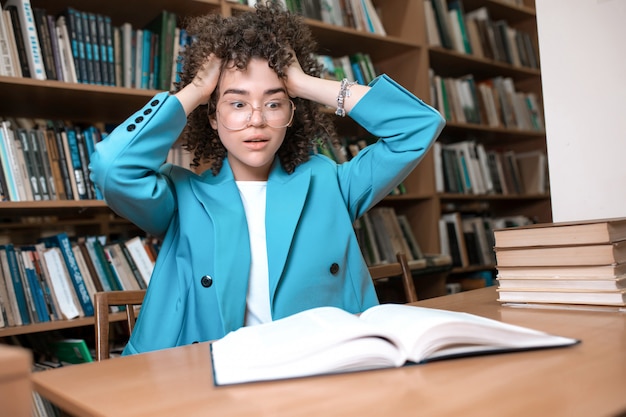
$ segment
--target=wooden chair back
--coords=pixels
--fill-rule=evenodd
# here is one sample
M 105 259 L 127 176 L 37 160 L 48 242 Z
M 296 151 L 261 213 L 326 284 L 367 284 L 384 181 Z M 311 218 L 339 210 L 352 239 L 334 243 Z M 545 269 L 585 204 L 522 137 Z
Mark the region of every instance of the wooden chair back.
M 126 319 L 129 333 L 133 330 L 135 324 L 136 318 L 134 306 L 141 305 L 145 296 L 146 290 L 127 290 L 123 291 L 114 291 L 98 292 L 94 294 L 95 326 L 95 342 L 96 362 L 110 358 L 109 335 L 110 326 L 109 315 L 111 306 L 125 306 Z
M 400 276 L 402 281 L 405 297 L 407 303 L 418 301 L 417 293 L 415 287 L 412 274 L 405 253 L 398 253 L 396 257 L 398 262 L 389 264 L 378 265 L 369 267 L 369 271 L 372 278 L 375 281 L 382 279 L 393 277 Z

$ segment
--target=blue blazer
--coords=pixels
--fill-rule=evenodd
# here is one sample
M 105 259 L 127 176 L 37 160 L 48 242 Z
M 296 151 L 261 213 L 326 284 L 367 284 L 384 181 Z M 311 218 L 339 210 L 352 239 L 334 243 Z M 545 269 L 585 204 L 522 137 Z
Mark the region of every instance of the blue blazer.
M 143 352 L 220 338 L 243 325 L 250 263 L 249 241 L 244 209 L 227 158 L 217 177 L 208 170 L 200 176 L 187 169 L 163 162 L 186 123 L 184 109 L 176 98 L 164 92 L 157 95 L 98 144 L 91 160 L 91 177 L 112 209 L 147 232 L 164 238 L 139 318 L 123 354 Z M 277 319 L 317 306 L 337 306 L 355 314 L 379 302 L 353 230 L 353 222 L 382 199 L 414 169 L 443 128 L 444 120 L 437 112 L 387 76 L 380 76 L 371 83 L 372 88 L 350 113 L 351 117 L 380 140 L 363 150 L 348 163 L 337 164 L 325 156 L 315 155 L 289 175 L 276 159 L 267 183 L 266 223 L 271 313 Z

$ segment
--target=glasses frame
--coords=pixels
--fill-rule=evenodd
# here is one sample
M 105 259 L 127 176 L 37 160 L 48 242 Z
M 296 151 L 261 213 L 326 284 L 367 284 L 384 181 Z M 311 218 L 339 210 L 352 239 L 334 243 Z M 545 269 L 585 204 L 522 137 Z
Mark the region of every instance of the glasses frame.
M 263 103 L 261 107 L 254 106 L 249 102 L 245 100 L 225 100 L 217 103 L 215 112 L 217 119 L 223 127 L 230 131 L 240 131 L 245 129 L 249 127 L 252 117 L 255 111 L 260 111 L 264 125 L 277 129 L 288 127 L 292 124 L 295 113 L 296 107 L 294 103 L 291 99 L 286 98 L 286 99 L 269 100 Z M 238 102 L 236 101 L 245 103 L 251 107 L 252 109 L 249 114 L 245 123 L 241 128 L 232 128 L 226 125 L 221 118 L 219 108 L 221 104 L 231 102 Z M 290 103 L 291 107 L 291 113 L 289 119 L 287 123 L 281 126 L 274 126 L 270 125 L 267 119 L 263 110 L 266 104 L 273 101 L 286 101 Z

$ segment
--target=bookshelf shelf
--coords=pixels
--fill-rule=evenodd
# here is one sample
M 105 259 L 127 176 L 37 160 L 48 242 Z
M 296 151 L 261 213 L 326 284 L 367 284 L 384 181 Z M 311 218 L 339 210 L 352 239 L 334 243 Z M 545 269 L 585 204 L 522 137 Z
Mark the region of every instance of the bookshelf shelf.
M 64 119 L 85 122 L 98 122 L 119 123 L 156 93 L 155 90 L 115 87 L 63 82 L 54 80 L 41 81 L 28 78 L 0 76 L 0 89 L 3 95 L 11 99 L 0 100 L 0 116 L 5 117 L 18 117 L 37 118 L 44 115 L 48 119 Z
M 535 17 L 534 0 L 524 0 L 524 5 L 515 5 L 513 1 L 499 0 L 463 0 L 463 5 L 466 11 L 470 11 L 486 5 L 489 9 L 490 15 L 496 19 L 504 19 L 512 23 L 516 23 L 520 22 L 524 23 L 530 19 L 534 19 Z
M 444 193 L 440 193 L 439 198 L 443 201 L 457 200 L 470 201 L 521 201 L 525 200 L 529 201 L 550 199 L 550 194 L 512 194 L 508 195 L 488 194 L 462 194 Z
M 21 335 L 45 332 L 79 327 L 92 326 L 94 325 L 94 316 L 68 320 L 60 320 L 43 323 L 38 323 L 26 325 L 0 328 L 0 338 Z M 121 312 L 122 313 L 111 313 L 109 316 L 111 322 L 117 322 L 124 321 L 126 318 L 125 313 Z
M 487 58 L 476 57 L 471 55 L 450 50 L 440 47 L 431 47 L 429 49 L 429 57 L 431 66 L 437 69 L 441 75 L 450 76 L 461 76 L 470 73 L 474 74 L 476 77 L 485 78 L 497 76 L 505 76 L 510 77 L 516 80 L 522 80 L 530 78 L 537 78 L 540 74 L 540 70 L 536 69 L 517 66 Z

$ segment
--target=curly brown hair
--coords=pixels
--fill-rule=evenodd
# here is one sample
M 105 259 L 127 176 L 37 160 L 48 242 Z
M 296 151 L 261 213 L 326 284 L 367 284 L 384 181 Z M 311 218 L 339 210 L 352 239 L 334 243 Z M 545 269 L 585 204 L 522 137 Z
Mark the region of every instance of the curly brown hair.
M 229 17 L 212 14 L 190 18 L 186 25 L 187 32 L 194 40 L 181 54 L 183 64 L 180 80 L 175 86 L 176 92 L 191 82 L 208 55 L 213 53 L 226 65 L 233 65 L 244 70 L 252 58 L 264 58 L 280 78 L 285 78 L 285 69 L 293 59 L 293 51 L 305 73 L 319 77 L 322 69 L 314 56 L 317 46 L 310 30 L 299 15 L 286 11 L 276 4 L 258 4 L 253 11 L 245 12 Z M 322 112 L 319 104 L 299 98 L 293 98 L 296 109 L 292 125 L 287 129 L 285 140 L 276 154 L 286 172 L 292 173 L 298 165 L 309 159 L 315 143 L 329 137 L 334 139 L 335 133 L 332 121 L 327 113 Z M 200 106 L 190 113 L 187 124 L 182 134 L 183 147 L 193 154 L 192 167 L 208 164 L 215 176 L 220 170 L 227 153 L 219 138 L 217 131 L 211 128 L 209 118 L 215 111 L 218 92 L 216 88 L 207 105 Z

